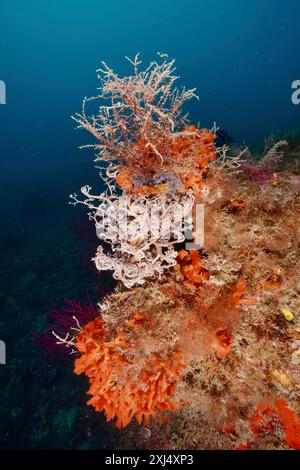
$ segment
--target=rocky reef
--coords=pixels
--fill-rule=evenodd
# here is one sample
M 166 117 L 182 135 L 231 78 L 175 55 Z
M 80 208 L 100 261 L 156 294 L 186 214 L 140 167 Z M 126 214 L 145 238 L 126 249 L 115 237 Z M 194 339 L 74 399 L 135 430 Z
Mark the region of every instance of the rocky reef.
M 118 284 L 114 291 L 102 299 L 94 318 L 86 323 L 78 321 L 65 336 L 56 332 L 55 338 L 75 353 L 74 372 L 89 377 L 88 404 L 127 431 L 122 436 L 122 447 L 157 449 L 300 449 L 299 393 L 300 389 L 299 363 L 300 359 L 299 282 L 300 205 L 299 196 L 300 181 L 295 164 L 283 170 L 282 161 L 300 152 L 283 137 L 267 143 L 264 154 L 257 160 L 248 150 L 217 144 L 217 128 L 202 129 L 190 124 L 182 109 L 185 102 L 196 96 L 195 91 L 175 88 L 174 64 L 164 53 L 141 72 L 139 56 L 132 60 L 133 76 L 120 77 L 105 64 L 98 72 L 101 86 L 99 96 L 84 100 L 82 112 L 74 116 L 78 126 L 92 133 L 96 143 L 86 147 L 95 149 L 97 166 L 108 190 L 97 195 L 88 185 L 82 188 L 83 200 L 75 194 L 71 196 L 71 203 L 85 205 L 96 228 L 99 246 L 94 258 L 97 269 L 111 271 Z M 96 108 L 88 115 L 88 106 Z

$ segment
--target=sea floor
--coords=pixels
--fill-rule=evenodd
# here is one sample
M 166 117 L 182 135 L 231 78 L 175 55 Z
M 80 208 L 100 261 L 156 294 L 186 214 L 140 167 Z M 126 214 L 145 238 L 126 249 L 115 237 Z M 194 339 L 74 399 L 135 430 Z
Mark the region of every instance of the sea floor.
M 85 297 L 85 291 L 95 280 L 94 274 L 80 264 L 79 258 L 83 245 L 75 233 L 72 218 L 74 214 L 71 207 L 61 213 L 45 212 L 29 216 L 27 220 L 22 220 L 22 228 L 17 225 L 15 230 L 6 228 L 1 238 L 1 254 L 0 337 L 6 344 L 6 365 L 1 365 L 0 449 L 107 449 L 115 447 L 118 436 L 113 426 L 106 423 L 104 417 L 86 405 L 88 384 L 86 378 L 73 375 L 72 356 L 59 360 L 43 359 L 42 352 L 33 340 L 34 333 L 43 329 L 47 316 L 47 310 L 54 305 L 60 306 L 66 297 L 78 300 Z

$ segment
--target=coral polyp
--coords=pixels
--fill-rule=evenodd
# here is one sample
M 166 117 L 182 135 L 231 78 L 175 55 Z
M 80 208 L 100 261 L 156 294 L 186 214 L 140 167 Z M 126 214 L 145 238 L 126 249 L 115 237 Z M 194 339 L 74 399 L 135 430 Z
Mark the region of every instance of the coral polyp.
M 217 129 L 202 129 L 190 124 L 182 109 L 185 102 L 195 96 L 195 91 L 175 88 L 174 61 L 159 53 L 159 58 L 141 72 L 139 56 L 132 60 L 133 75 L 121 78 L 105 64 L 98 72 L 101 84 L 99 96 L 84 100 L 82 112 L 74 116 L 80 128 L 88 129 L 97 142 L 86 147 L 93 147 L 107 191 L 96 193 L 88 186 L 82 188 L 83 200 L 74 193 L 71 203 L 87 205 L 100 242 L 94 261 L 97 269 L 111 271 L 119 285 L 99 304 L 99 315 L 79 329 L 72 342 L 76 352 L 75 373 L 87 375 L 90 384 L 88 404 L 105 414 L 107 421 L 114 420 L 118 428 L 128 426 L 123 445 L 129 448 L 133 439 L 138 447 L 174 449 L 194 448 L 207 449 L 299 449 L 299 394 L 300 388 L 299 365 L 300 332 L 299 317 L 299 265 L 300 221 L 299 185 L 294 183 L 298 177 L 293 170 L 280 171 L 279 166 L 289 143 L 281 140 L 270 146 L 260 162 L 254 162 L 248 150 L 217 146 Z M 87 107 L 96 103 L 99 108 L 89 117 Z M 199 228 L 199 207 L 205 209 Z M 199 244 L 199 234 L 202 230 L 205 240 Z M 148 432 L 139 433 L 140 425 Z

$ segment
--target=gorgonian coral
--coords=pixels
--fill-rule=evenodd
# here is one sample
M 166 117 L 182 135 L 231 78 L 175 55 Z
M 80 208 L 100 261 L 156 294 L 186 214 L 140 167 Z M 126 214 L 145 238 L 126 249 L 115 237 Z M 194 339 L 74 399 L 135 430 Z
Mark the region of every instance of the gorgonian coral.
M 184 102 L 196 96 L 193 90 L 180 90 L 173 85 L 177 78 L 174 74 L 174 61 L 167 62 L 167 56 L 160 53 L 161 63 L 154 61 L 144 71 L 139 71 L 140 62 L 138 55 L 131 62 L 134 68 L 133 76 L 120 77 L 102 61 L 103 68 L 98 70 L 100 83 L 100 92 L 97 96 L 84 99 L 81 113 L 74 116 L 79 126 L 89 131 L 98 141 L 93 146 L 97 152 L 97 160 L 112 162 L 117 162 L 128 167 L 131 174 L 152 175 L 155 167 L 165 164 L 172 165 L 172 148 L 177 139 L 183 135 L 191 135 L 189 131 L 181 131 L 187 121 L 186 116 L 182 114 L 182 106 Z M 96 115 L 88 116 L 86 110 L 86 105 L 92 101 L 100 102 Z M 102 105 L 102 100 L 109 100 L 109 105 Z M 179 128 L 180 134 L 175 133 Z
M 76 352 L 74 339 L 76 335 L 83 327 L 97 316 L 99 316 L 99 307 L 92 300 L 90 292 L 86 289 L 86 298 L 79 301 L 69 298 L 64 299 L 64 304 L 59 308 L 53 306 L 47 313 L 47 321 L 43 332 L 39 331 L 34 332 L 34 341 L 43 351 L 44 355 L 48 357 L 65 357 L 67 352 L 72 353 Z M 94 286 L 96 289 L 98 300 L 102 299 L 105 295 L 103 286 L 98 278 L 98 283 Z
M 288 142 L 286 140 L 282 140 L 275 143 L 272 141 L 268 144 L 270 148 L 266 147 L 265 152 L 263 156 L 258 163 L 254 163 L 248 152 L 248 159 L 244 162 L 243 167 L 243 171 L 254 181 L 260 184 L 265 184 L 272 180 L 276 181 L 277 176 L 276 171 L 280 162 L 284 155 L 283 147 L 288 145 Z

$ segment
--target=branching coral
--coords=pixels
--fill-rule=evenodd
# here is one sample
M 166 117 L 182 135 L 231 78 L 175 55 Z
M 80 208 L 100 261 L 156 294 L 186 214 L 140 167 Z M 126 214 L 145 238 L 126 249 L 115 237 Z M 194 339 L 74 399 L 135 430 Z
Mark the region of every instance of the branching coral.
M 48 357 L 64 357 L 68 353 L 72 353 L 76 352 L 75 343 L 75 338 L 77 334 L 86 324 L 99 315 L 99 310 L 97 305 L 93 302 L 89 291 L 86 289 L 86 299 L 78 301 L 68 298 L 64 299 L 64 304 L 59 308 L 53 307 L 49 310 L 45 327 L 43 332 L 37 331 L 34 334 L 34 341 L 43 351 L 44 355 Z M 98 278 L 98 283 L 95 285 L 97 293 L 98 300 L 103 298 L 105 294 L 103 286 Z
M 280 162 L 284 155 L 284 150 L 280 150 L 289 143 L 285 140 L 281 140 L 275 143 L 271 142 L 270 148 L 266 147 L 265 153 L 263 157 L 259 162 L 255 164 L 251 158 L 251 156 L 248 151 L 248 159 L 244 162 L 242 167 L 244 172 L 249 175 L 252 180 L 260 184 L 265 184 L 272 180 L 276 181 L 276 171 Z
M 85 98 L 83 102 L 82 113 L 74 116 L 79 126 L 87 130 L 97 139 L 98 143 L 92 146 L 97 150 L 97 160 L 106 161 L 116 161 L 129 168 L 131 174 L 139 173 L 152 175 L 154 167 L 168 161 L 172 164 L 172 155 L 170 151 L 178 136 L 176 131 L 182 128 L 186 122 L 186 118 L 181 109 L 184 102 L 196 96 L 193 90 L 180 90 L 173 86 L 177 78 L 174 74 L 174 61 L 167 61 L 166 54 L 159 54 L 160 62 L 154 61 L 143 71 L 139 71 L 140 60 L 137 54 L 133 60 L 128 59 L 134 68 L 134 75 L 121 78 L 109 67 L 103 62 L 98 77 L 101 83 L 99 96 L 89 98 Z M 97 101 L 109 99 L 109 105 L 99 105 L 97 114 L 89 117 L 86 113 L 86 104 L 91 101 Z M 190 135 L 191 131 L 185 131 L 182 135 Z

